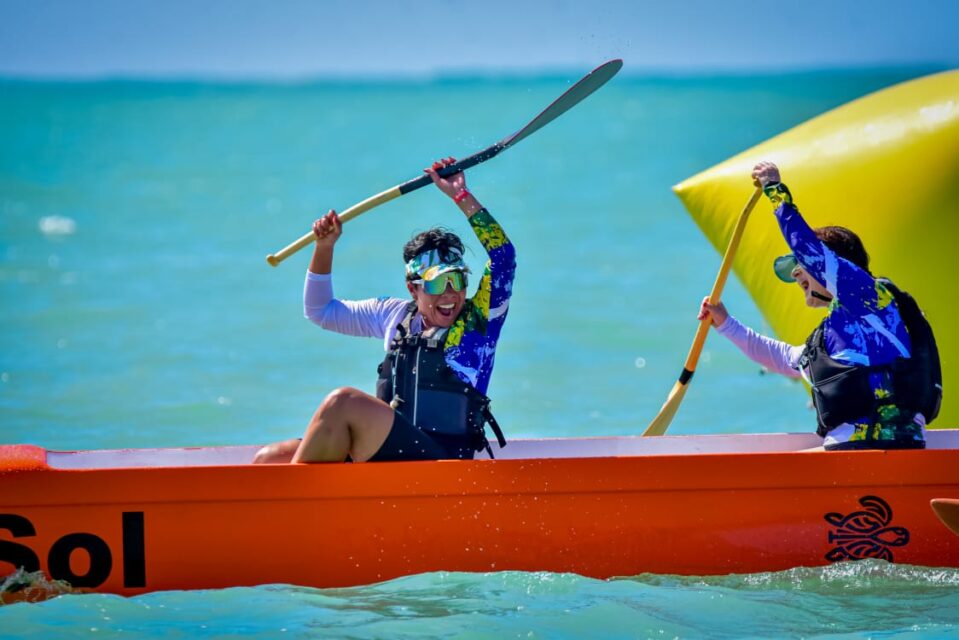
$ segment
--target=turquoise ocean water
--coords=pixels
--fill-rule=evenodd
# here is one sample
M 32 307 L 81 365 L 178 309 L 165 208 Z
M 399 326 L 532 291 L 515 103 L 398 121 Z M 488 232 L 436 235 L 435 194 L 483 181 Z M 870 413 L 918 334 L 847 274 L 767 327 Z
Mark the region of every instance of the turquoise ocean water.
M 33 443 L 56 450 L 258 443 L 298 435 L 325 392 L 342 384 L 372 390 L 381 343 L 324 333 L 301 317 L 301 294 L 308 249 L 274 270 L 263 258 L 308 230 L 312 219 L 330 207 L 341 209 L 413 176 L 437 156 L 467 156 L 521 127 L 579 76 L 455 78 L 388 82 L 240 83 L 113 81 L 72 83 L 0 81 L 0 443 Z M 668 189 L 676 182 L 832 107 L 929 70 L 876 69 L 784 75 L 668 78 L 624 75 L 534 136 L 468 175 L 469 187 L 500 221 L 519 251 L 517 281 L 490 391 L 498 419 L 513 437 L 638 434 L 657 411 L 678 374 L 695 330 L 697 304 L 711 285 L 720 260 Z M 868 563 L 747 576 L 684 578 L 645 575 L 604 582 L 561 574 L 427 574 L 354 589 L 321 590 L 278 585 L 204 592 L 162 592 L 135 598 L 69 595 L 41 604 L 0 606 L 0 637 L 277 637 L 799 637 L 959 637 L 959 571 Z M 802 386 L 767 375 L 713 336 L 670 434 L 809 431 L 814 421 Z M 415 232 L 442 223 L 467 238 L 474 272 L 485 257 L 456 208 L 430 187 L 368 212 L 346 225 L 335 259 L 336 292 L 344 298 L 404 294 L 400 246 Z M 724 295 L 733 313 L 759 329 L 764 321 L 735 280 Z

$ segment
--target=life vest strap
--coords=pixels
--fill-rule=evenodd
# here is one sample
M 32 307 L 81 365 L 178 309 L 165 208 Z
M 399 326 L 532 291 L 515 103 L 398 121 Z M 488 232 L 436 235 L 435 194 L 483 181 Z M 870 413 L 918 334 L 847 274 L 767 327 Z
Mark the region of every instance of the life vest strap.
M 492 413 L 489 407 L 489 401 L 487 400 L 483 405 L 481 411 L 483 417 L 490 426 L 496 437 L 499 447 L 502 448 L 506 446 L 507 442 L 501 428 Z M 488 443 L 486 448 L 489 448 Z

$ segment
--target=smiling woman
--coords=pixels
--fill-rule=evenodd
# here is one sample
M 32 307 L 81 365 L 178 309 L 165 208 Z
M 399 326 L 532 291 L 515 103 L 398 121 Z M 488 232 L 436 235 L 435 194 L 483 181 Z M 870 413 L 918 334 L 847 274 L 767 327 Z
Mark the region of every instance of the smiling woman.
M 407 262 L 407 287 L 419 312 L 422 316 L 425 329 L 430 330 L 450 327 L 465 303 L 468 268 L 463 260 L 463 243 L 454 233 L 439 228 L 435 228 L 417 235 L 404 246 L 404 258 Z
M 343 231 L 339 217 L 333 210 L 314 223 L 315 248 L 304 291 L 305 316 L 323 328 L 350 335 L 383 338 L 387 354 L 379 369 L 376 398 L 350 386 L 335 389 L 317 409 L 302 440 L 294 439 L 267 445 L 256 454 L 256 463 L 319 462 L 409 460 L 472 458 L 477 450 L 490 450 L 484 426 L 489 421 L 502 448 L 506 443 L 489 409 L 488 388 L 499 334 L 506 317 L 515 267 L 514 249 L 497 223 L 467 188 L 462 171 L 443 178 L 436 172 L 456 161 L 451 157 L 424 170 L 435 184 L 464 213 L 490 257 L 474 297 L 466 299 L 468 268 L 463 260 L 463 243 L 454 233 L 439 228 L 418 234 L 404 246 L 407 288 L 413 300 L 394 298 L 344 301 L 334 298 L 331 279 L 333 248 Z

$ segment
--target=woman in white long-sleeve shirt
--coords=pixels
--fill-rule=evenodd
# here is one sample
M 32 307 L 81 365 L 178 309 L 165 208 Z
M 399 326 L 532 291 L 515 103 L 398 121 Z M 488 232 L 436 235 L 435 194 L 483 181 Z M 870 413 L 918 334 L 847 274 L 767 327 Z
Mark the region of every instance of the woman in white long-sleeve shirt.
M 515 252 L 504 231 L 467 188 L 462 172 L 441 179 L 437 171 L 454 160 L 450 157 L 426 170 L 438 188 L 458 205 L 490 257 L 473 298 L 466 298 L 468 268 L 462 258 L 463 244 L 453 233 L 438 228 L 419 234 L 404 247 L 407 287 L 412 299 L 376 298 L 361 300 L 341 300 L 334 297 L 331 272 L 333 248 L 341 233 L 340 221 L 333 211 L 314 223 L 317 241 L 304 290 L 304 315 L 324 329 L 355 336 L 382 338 L 389 355 L 381 367 L 376 397 L 348 386 L 333 390 L 318 408 L 302 438 L 270 444 L 258 451 L 254 463 L 299 462 L 368 461 L 472 458 L 476 450 L 488 447 L 482 426 L 489 421 L 502 445 L 502 436 L 488 408 L 489 400 L 485 395 L 492 371 L 497 341 L 507 313 L 515 266 Z M 431 381 L 421 380 L 428 366 L 417 358 L 426 352 L 434 375 Z M 410 341 L 420 341 L 415 352 L 417 360 L 411 363 Z M 403 374 L 404 364 L 411 375 Z
M 706 297 L 701 305 L 699 319 L 708 318 L 719 333 L 731 340 L 744 354 L 771 371 L 810 382 L 819 424 L 817 430 L 827 450 L 860 449 L 923 448 L 925 444 L 924 426 L 935 417 L 941 397 L 941 372 L 932 332 L 913 299 L 886 279 L 874 277 L 869 270 L 869 258 L 858 236 L 846 228 L 833 226 L 811 229 L 800 214 L 774 163 L 762 162 L 755 166 L 752 177 L 775 205 L 775 215 L 791 253 L 776 260 L 774 271 L 782 281 L 798 283 L 808 307 L 828 308 L 828 315 L 804 345 L 792 345 L 758 334 L 729 315 L 723 304 L 711 305 Z

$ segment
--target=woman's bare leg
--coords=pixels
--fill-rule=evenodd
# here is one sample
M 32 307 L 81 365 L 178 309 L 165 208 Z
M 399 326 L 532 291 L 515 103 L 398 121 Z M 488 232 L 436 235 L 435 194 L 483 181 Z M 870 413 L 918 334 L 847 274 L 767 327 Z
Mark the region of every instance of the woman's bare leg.
M 296 438 L 266 445 L 257 451 L 253 459 L 253 464 L 286 463 L 291 462 L 293 456 L 301 441 L 299 438 Z
M 345 387 L 334 390 L 322 403 L 314 415 L 298 447 L 292 457 L 292 462 L 340 462 L 350 455 L 354 462 L 364 462 L 374 455 L 385 441 L 392 427 L 394 416 L 393 408 L 381 400 L 354 388 Z

